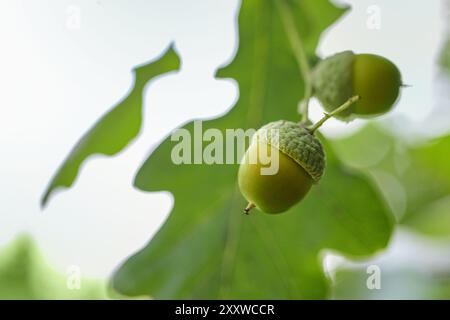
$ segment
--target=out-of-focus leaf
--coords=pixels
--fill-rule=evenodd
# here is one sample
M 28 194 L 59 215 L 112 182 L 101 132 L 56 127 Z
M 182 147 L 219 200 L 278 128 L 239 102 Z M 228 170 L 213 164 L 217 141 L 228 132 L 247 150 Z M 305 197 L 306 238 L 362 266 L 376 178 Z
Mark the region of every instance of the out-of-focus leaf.
M 366 169 L 376 167 L 390 155 L 394 152 L 396 142 L 394 137 L 381 129 L 379 126 L 369 123 L 350 136 L 333 140 L 333 147 L 342 161 L 353 168 L 362 169 Z
M 88 280 L 84 278 L 80 278 L 80 287 L 79 288 L 68 285 L 69 277 L 58 273 L 51 269 L 45 262 L 39 253 L 32 240 L 27 236 L 21 236 L 8 246 L 0 249 L 0 299 L 108 299 L 106 283 L 99 281 Z
M 437 200 L 422 208 L 419 211 L 405 219 L 404 223 L 410 227 L 424 234 L 433 236 L 438 237 L 450 237 L 450 193 L 448 196 L 442 199 Z
M 281 215 L 268 215 L 256 211 L 247 217 L 241 213 L 246 203 L 236 187 L 237 165 L 175 165 L 171 159 L 171 151 L 175 143 L 166 139 L 146 161 L 136 176 L 135 184 L 139 189 L 147 191 L 169 190 L 174 194 L 175 203 L 172 213 L 161 229 L 146 247 L 126 261 L 113 278 L 113 287 L 125 295 L 149 295 L 159 298 L 325 298 L 328 292 L 328 284 L 324 276 L 319 255 L 322 248 L 330 248 L 351 256 L 367 256 L 385 247 L 392 231 L 392 219 L 383 202 L 366 179 L 343 167 L 325 142 L 327 166 L 324 178 L 299 205 Z M 265 123 L 280 119 L 299 119 L 296 107 L 303 94 L 303 84 L 274 1 L 243 0 L 239 17 L 239 32 L 240 46 L 235 60 L 228 66 L 218 72 L 219 77 L 232 77 L 238 81 L 241 96 L 235 107 L 226 116 L 203 123 L 203 129 L 216 128 L 223 133 L 228 128 L 256 128 Z M 289 1 L 299 29 L 305 38 L 311 56 L 322 31 L 345 11 L 332 6 L 328 1 Z M 184 127 L 192 134 L 194 125 L 190 123 Z
M 411 145 L 399 137 L 395 137 L 379 127 L 372 125 L 364 127 L 359 133 L 347 138 L 333 141 L 333 145 L 342 159 L 353 167 L 366 170 L 376 178 L 383 174 L 391 176 L 399 185 L 405 198 L 405 207 L 399 218 L 399 222 L 426 234 L 437 236 L 450 236 L 450 230 L 450 186 L 450 136 L 441 137 L 418 145 Z M 385 194 L 387 198 L 395 196 L 395 192 L 389 184 L 383 183 L 383 179 L 376 179 L 379 183 L 379 187 Z
M 171 46 L 160 58 L 144 65 L 139 66 L 134 69 L 134 83 L 132 88 L 123 100 L 116 105 L 97 122 L 80 140 L 74 147 L 53 178 L 43 196 L 41 204 L 45 206 L 51 194 L 57 189 L 63 187 L 67 188 L 71 186 L 76 178 L 81 165 L 88 157 L 95 154 L 112 155 L 116 154 L 128 145 L 138 134 L 141 128 L 142 114 L 143 92 L 148 82 L 157 76 L 178 69 L 180 62 L 178 57 L 174 50 Z
M 410 149 L 410 154 L 411 160 L 409 170 L 403 174 L 402 179 L 408 191 L 408 208 L 402 223 L 426 233 L 430 235 L 443 236 L 450 236 L 450 201 L 448 201 L 450 194 L 450 136 L 446 136 L 430 142 L 425 145 Z

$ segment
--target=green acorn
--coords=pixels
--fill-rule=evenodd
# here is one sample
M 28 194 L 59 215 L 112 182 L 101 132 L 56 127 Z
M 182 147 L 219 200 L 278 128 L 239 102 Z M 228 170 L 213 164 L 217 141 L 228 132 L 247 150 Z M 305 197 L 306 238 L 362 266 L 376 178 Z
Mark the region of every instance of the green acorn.
M 323 174 L 325 166 L 325 155 L 321 144 L 311 131 L 298 123 L 282 120 L 280 121 L 272 122 L 262 127 L 256 132 L 248 149 L 245 154 L 240 166 L 238 176 L 238 184 L 241 192 L 249 203 L 245 211 L 246 213 L 255 207 L 266 213 L 277 213 L 284 212 L 302 199 L 308 192 L 313 184 L 318 182 Z M 275 174 L 263 174 L 262 169 L 268 167 L 267 162 L 262 161 L 262 155 L 267 155 L 271 158 L 276 152 L 278 157 L 278 167 Z
M 357 95 L 361 97 L 361 99 L 345 111 L 341 112 L 337 117 L 343 120 L 349 120 L 359 117 L 365 117 L 379 115 L 385 113 L 391 109 L 395 103 L 399 95 L 400 88 L 402 84 L 400 71 L 392 62 L 385 58 L 374 54 L 355 54 L 350 51 L 345 51 L 326 58 L 317 64 L 313 71 L 312 79 L 314 94 L 322 104 L 326 111 L 330 112 L 342 104 L 351 97 Z

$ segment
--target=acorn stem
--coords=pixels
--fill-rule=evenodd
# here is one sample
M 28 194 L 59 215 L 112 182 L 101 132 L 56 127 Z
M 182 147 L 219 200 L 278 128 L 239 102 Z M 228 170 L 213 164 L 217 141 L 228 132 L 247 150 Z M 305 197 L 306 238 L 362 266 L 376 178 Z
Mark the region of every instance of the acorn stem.
M 244 214 L 248 215 L 251 210 L 256 207 L 255 204 L 249 202 L 245 209 L 244 210 Z
M 308 117 L 309 101 L 312 95 L 312 83 L 310 66 L 307 57 L 305 48 L 300 35 L 296 27 L 295 20 L 288 5 L 285 0 L 275 1 L 286 33 L 299 67 L 302 76 L 304 81 L 304 89 L 305 95 L 303 100 L 300 105 L 300 110 L 302 117 L 302 122 L 304 123 L 308 121 Z
M 357 95 L 350 98 L 343 104 L 331 112 L 329 113 L 324 113 L 324 117 L 323 117 L 317 122 L 307 129 L 312 133 L 314 133 L 317 129 L 321 127 L 321 125 L 325 122 L 330 118 L 336 115 L 350 107 L 353 104 L 361 98 Z

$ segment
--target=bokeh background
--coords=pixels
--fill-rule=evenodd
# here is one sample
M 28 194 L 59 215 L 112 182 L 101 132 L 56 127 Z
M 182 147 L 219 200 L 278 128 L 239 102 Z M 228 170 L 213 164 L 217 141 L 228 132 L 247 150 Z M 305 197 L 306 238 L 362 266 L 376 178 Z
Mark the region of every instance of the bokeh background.
M 211 118 L 230 110 L 239 93 L 233 81 L 214 79 L 214 71 L 232 59 L 237 49 L 236 20 L 239 1 L 222 0 L 214 1 L 150 0 L 59 1 L 1 0 L 0 5 L 0 147 L 0 298 L 108 298 L 106 281 L 119 264 L 148 241 L 169 215 L 173 201 L 169 192 L 144 193 L 132 187 L 131 183 L 136 169 L 161 139 L 178 126 L 193 118 Z M 420 195 L 432 187 L 432 182 L 412 191 L 408 177 L 415 175 L 425 156 L 438 161 L 441 177 L 450 181 L 450 145 L 441 138 L 450 132 L 450 74 L 448 46 L 450 7 L 449 1 L 335 1 L 353 8 L 323 35 L 318 50 L 319 57 L 347 49 L 384 55 L 397 64 L 409 89 L 403 90 L 400 102 L 391 113 L 371 121 L 354 121 L 347 125 L 331 119 L 323 128 L 324 136 L 336 140 L 336 150 L 347 165 L 364 171 L 383 193 L 389 206 L 402 226 L 398 227 L 388 249 L 369 261 L 350 261 L 332 252 L 325 252 L 324 265 L 335 286 L 333 297 L 341 298 L 450 298 L 450 194 L 442 195 L 426 212 L 407 219 L 408 199 L 413 191 Z M 137 141 L 113 158 L 96 157 L 87 162 L 71 192 L 60 192 L 43 211 L 39 206 L 40 198 L 51 176 L 83 132 L 130 89 L 132 77 L 131 68 L 158 56 L 173 41 L 182 59 L 181 71 L 163 77 L 149 87 L 145 94 L 145 104 L 144 129 Z M 382 290 L 368 290 L 366 284 L 366 265 L 380 265 L 382 272 Z M 76 268 L 83 277 L 81 290 L 67 289 L 67 277 Z M 314 121 L 321 117 L 321 107 L 313 100 L 311 111 Z M 374 12 L 379 14 L 379 24 L 370 20 Z

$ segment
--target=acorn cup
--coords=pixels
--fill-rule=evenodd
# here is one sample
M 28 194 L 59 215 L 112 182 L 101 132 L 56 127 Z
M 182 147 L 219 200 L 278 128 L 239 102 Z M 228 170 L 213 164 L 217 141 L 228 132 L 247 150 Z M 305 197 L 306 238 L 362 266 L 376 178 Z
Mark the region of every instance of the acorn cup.
M 394 105 L 397 100 L 402 85 L 401 74 L 397 67 L 392 62 L 385 58 L 374 54 L 355 54 L 351 51 L 345 51 L 329 57 L 319 62 L 314 69 L 312 73 L 312 83 L 314 96 L 316 96 L 326 111 L 330 112 L 354 95 L 359 95 L 361 99 L 349 108 L 338 114 L 336 118 L 347 121 L 357 118 L 363 118 L 383 114 L 390 110 Z

